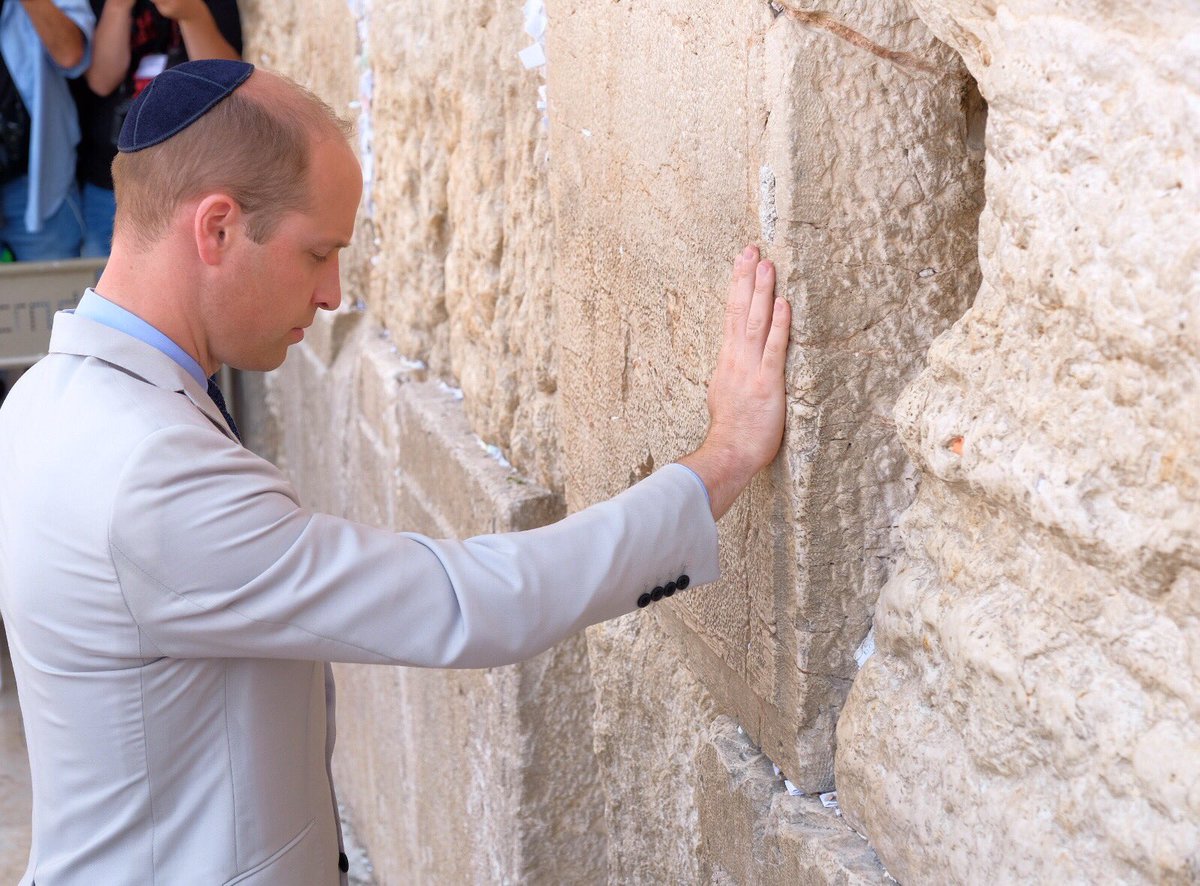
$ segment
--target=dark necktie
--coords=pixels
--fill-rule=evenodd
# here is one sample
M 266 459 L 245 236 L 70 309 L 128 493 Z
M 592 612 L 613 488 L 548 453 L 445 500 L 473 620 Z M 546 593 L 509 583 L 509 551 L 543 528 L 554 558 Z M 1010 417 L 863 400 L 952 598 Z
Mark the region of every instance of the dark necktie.
M 228 410 L 222 393 L 216 381 L 217 376 L 214 375 L 208 379 L 207 392 L 218 408 L 231 430 L 240 442 L 241 438 L 235 422 Z

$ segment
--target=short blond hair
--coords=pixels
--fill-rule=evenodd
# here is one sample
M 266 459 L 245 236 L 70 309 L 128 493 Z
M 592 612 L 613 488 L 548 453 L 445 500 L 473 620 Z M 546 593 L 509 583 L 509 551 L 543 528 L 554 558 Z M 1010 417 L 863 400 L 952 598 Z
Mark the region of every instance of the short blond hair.
M 130 237 L 144 249 L 160 240 L 178 209 L 186 201 L 221 191 L 235 200 L 247 219 L 247 233 L 258 244 L 268 239 L 286 213 L 310 208 L 308 173 L 313 144 L 322 137 L 350 138 L 354 127 L 309 90 L 280 75 L 270 74 L 267 81 L 256 75 L 185 129 L 162 143 L 136 152 L 117 154 L 112 167 L 116 205 L 114 236 Z

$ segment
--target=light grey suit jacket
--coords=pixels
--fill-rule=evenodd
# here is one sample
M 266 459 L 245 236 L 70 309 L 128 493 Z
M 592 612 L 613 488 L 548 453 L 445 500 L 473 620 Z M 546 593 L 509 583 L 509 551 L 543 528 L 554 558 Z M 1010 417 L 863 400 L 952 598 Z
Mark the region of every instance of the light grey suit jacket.
M 446 667 L 486 667 L 528 658 L 583 627 L 631 611 L 644 591 L 686 574 L 697 585 L 718 575 L 716 532 L 701 485 L 685 468 L 670 465 L 621 495 L 543 529 L 452 542 L 394 533 L 306 510 L 281 472 L 237 443 L 203 389 L 166 355 L 124 334 L 68 313 L 57 315 L 49 356 L 18 381 L 0 413 L 0 605 L 13 656 L 32 767 L 34 813 L 31 861 L 22 884 L 263 884 L 328 886 L 338 882 L 339 837 L 327 768 L 326 661 Z

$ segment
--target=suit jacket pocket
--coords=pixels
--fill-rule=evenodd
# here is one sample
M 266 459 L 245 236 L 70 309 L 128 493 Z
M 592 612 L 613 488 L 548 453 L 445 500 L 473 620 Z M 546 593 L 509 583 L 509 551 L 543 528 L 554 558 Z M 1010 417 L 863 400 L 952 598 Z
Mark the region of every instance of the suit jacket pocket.
M 307 881 L 303 878 L 312 876 L 313 872 L 304 860 L 305 852 L 292 853 L 306 838 L 314 826 L 314 820 L 310 820 L 300 832 L 269 857 L 252 868 L 227 881 L 223 886 L 232 886 L 236 884 L 264 886 L 268 884 L 301 884 Z M 291 858 L 288 854 L 293 854 L 296 858 Z

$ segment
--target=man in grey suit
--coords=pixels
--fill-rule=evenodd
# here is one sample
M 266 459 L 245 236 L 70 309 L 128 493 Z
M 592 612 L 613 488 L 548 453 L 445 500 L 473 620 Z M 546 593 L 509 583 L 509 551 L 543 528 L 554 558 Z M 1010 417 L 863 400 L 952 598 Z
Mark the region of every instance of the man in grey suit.
M 718 576 L 716 520 L 779 448 L 784 420 L 783 370 L 790 324 L 789 306 L 774 296 L 774 269 L 749 246 L 735 263 L 720 357 L 709 388 L 710 431 L 700 448 L 614 498 L 539 530 L 454 541 L 385 531 L 307 510 L 279 471 L 241 446 L 211 378 L 221 364 L 260 371 L 276 368 L 319 311 L 339 305 L 338 252 L 350 241 L 363 181 L 345 131 L 327 107 L 289 81 L 233 61 L 184 64 L 160 76 L 129 111 L 114 169 L 118 208 L 112 256 L 95 290 L 55 321 L 50 355 L 20 379 L 0 412 L 0 600 L 25 718 L 34 792 L 33 846 L 24 884 L 333 884 L 346 877 L 328 762 L 332 746 L 331 661 L 438 667 L 486 667 L 524 659 L 590 624 L 627 613 Z

